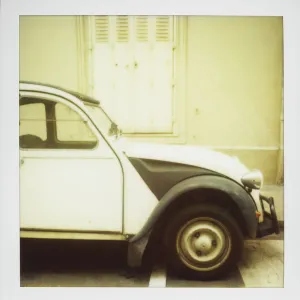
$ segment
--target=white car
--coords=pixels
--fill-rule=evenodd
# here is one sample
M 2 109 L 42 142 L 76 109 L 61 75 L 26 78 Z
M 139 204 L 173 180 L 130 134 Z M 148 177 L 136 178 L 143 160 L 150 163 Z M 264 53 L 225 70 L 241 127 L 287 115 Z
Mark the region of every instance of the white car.
M 259 170 L 248 170 L 238 159 L 210 150 L 195 146 L 142 143 L 132 143 L 122 137 L 120 129 L 107 115 L 97 100 L 71 91 L 45 84 L 21 81 L 19 86 L 20 108 L 20 238 L 123 240 L 128 242 L 128 266 L 133 267 L 140 267 L 147 252 L 153 256 L 164 254 L 168 266 L 182 276 L 212 279 L 221 276 L 235 266 L 243 250 L 243 238 L 255 238 L 279 232 L 278 224 L 273 199 L 262 196 L 260 192 L 263 182 L 263 176 Z M 151 249 L 157 251 L 145 251 Z

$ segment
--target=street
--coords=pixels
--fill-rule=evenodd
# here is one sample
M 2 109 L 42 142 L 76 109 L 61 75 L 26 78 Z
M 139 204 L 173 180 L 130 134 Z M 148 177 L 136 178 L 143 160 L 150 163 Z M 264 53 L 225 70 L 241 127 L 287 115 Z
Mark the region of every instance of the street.
M 283 246 L 284 232 L 282 231 L 278 236 L 274 235 L 258 240 L 245 241 L 245 247 L 243 258 L 236 269 L 224 278 L 218 280 L 206 282 L 186 280 L 173 275 L 163 264 L 159 262 L 150 268 L 146 268 L 136 271 L 131 270 L 126 267 L 126 242 L 81 241 L 71 240 L 67 241 L 47 240 L 33 240 L 25 239 L 21 240 L 21 287 L 28 287 L 283 287 Z

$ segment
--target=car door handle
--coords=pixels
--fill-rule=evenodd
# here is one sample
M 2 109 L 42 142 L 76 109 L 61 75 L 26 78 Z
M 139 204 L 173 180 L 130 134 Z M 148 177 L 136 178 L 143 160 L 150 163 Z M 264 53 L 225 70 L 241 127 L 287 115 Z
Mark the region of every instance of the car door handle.
M 20 159 L 20 165 L 21 167 L 24 163 L 24 159 Z

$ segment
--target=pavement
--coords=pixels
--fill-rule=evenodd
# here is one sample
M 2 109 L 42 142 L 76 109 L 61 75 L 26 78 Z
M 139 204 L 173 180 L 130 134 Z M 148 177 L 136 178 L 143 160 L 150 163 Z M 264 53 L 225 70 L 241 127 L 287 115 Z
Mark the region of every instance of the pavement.
M 81 241 L 30 240 L 26 239 L 21 239 L 21 287 L 151 287 L 155 288 L 176 287 L 227 287 L 232 288 L 255 287 L 283 287 L 283 265 L 284 231 L 277 235 L 273 235 L 257 240 L 245 240 L 245 247 L 242 259 L 236 268 L 226 277 L 213 281 L 191 281 L 174 275 L 162 263 L 158 263 L 147 269 L 141 269 L 137 271 L 132 271 L 126 267 L 127 246 L 125 242 Z

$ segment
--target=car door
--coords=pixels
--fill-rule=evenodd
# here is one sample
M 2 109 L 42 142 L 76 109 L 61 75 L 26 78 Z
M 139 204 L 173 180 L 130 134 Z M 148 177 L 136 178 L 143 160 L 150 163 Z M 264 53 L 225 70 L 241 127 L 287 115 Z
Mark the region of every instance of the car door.
M 113 151 L 85 113 L 77 105 L 57 96 L 44 93 L 23 91 L 20 95 L 20 221 L 21 229 L 40 230 L 111 232 L 122 232 L 123 216 L 123 178 L 120 162 Z

